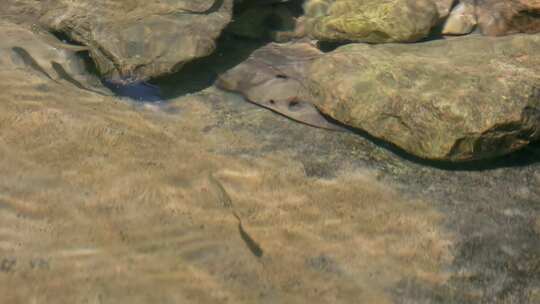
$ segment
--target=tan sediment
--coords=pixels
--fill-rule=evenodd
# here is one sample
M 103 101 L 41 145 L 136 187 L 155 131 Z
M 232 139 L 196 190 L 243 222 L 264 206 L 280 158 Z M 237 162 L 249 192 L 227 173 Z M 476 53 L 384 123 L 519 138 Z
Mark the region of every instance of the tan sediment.
M 224 98 L 211 92 L 184 98 L 173 103 L 182 106 L 182 112 L 175 114 L 138 110 L 126 103 L 37 77 L 27 71 L 0 71 L 0 233 L 0 263 L 5 266 L 0 274 L 0 292 L 6 303 L 146 303 L 154 302 L 197 303 L 250 303 L 259 302 L 302 303 L 309 301 L 320 303 L 391 303 L 392 289 L 401 280 L 411 278 L 430 284 L 439 284 L 447 279 L 443 267 L 453 259 L 449 249 L 453 238 L 442 229 L 442 216 L 429 202 L 403 199 L 392 185 L 379 182 L 369 171 L 342 170 L 336 178 L 324 179 L 306 176 L 303 165 L 288 152 L 244 157 L 225 153 L 230 146 L 252 149 L 264 143 L 252 133 L 217 127 L 211 132 L 204 132 L 204 128 L 216 125 L 217 115 L 206 100 Z M 246 231 L 265 253 L 259 258 L 253 255 L 237 231 L 237 222 L 216 181 L 228 196 Z

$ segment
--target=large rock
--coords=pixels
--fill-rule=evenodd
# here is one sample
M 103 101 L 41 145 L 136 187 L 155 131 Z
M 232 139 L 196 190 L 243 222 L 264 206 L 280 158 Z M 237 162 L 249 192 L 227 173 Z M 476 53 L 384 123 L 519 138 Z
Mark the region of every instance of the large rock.
M 323 57 L 312 65 L 308 79 L 313 92 L 313 101 L 323 112 L 344 123 L 367 131 L 374 136 L 387 140 L 416 155 L 424 158 L 460 161 L 487 158 L 512 152 L 540 138 L 540 36 L 523 35 L 497 39 L 470 37 L 448 41 L 439 41 L 418 45 L 389 45 L 380 47 L 357 44 L 343 47 Z
M 232 0 L 186 0 L 172 1 L 160 0 L 156 1 L 126 0 L 111 1 L 107 0 L 79 0 L 75 1 L 61 0 L 48 0 L 40 3 L 41 24 L 52 31 L 65 33 L 73 39 L 89 47 L 93 58 L 102 74 L 110 78 L 133 78 L 142 79 L 165 74 L 178 70 L 184 63 L 210 54 L 215 48 L 215 40 L 231 19 Z M 20 0 L 9 0 L 7 6 L 21 4 Z
M 522 32 L 527 33 L 535 33 L 540 32 L 540 1 L 536 0 L 461 0 L 459 4 L 453 9 L 443 28 L 443 34 L 457 35 L 462 34 L 466 34 L 472 31 L 474 27 L 478 24 L 481 32 L 486 35 L 493 36 L 499 36 L 518 33 Z
M 432 27 L 439 21 L 438 7 L 430 0 L 309 0 L 305 5 L 305 14 L 304 23 L 306 35 L 316 39 L 326 41 L 351 41 L 377 43 L 396 42 L 411 42 L 420 40 L 428 36 Z
M 437 8 L 440 19 L 442 19 L 446 18 L 449 14 L 455 1 L 456 0 L 432 0 L 435 4 Z
M 473 3 L 476 7 L 476 12 L 480 29 L 484 34 L 492 36 L 498 36 L 522 32 L 527 33 L 536 33 L 540 32 L 540 1 L 536 0 L 462 0 L 462 2 L 469 3 Z
M 238 67 L 223 75 L 219 83 L 227 89 L 239 91 L 259 104 L 262 98 L 276 103 L 299 100 L 313 104 L 323 113 L 344 124 L 363 130 L 376 137 L 390 142 L 416 156 L 429 159 L 452 161 L 468 161 L 494 157 L 512 152 L 540 138 L 540 36 L 516 35 L 498 39 L 479 36 L 472 36 L 413 45 L 395 44 L 379 45 L 351 44 L 326 54 L 317 56 L 302 50 L 292 59 L 295 47 L 271 45 L 265 47 L 268 51 L 257 51 L 247 63 L 250 67 Z M 295 64 L 279 65 L 279 72 L 271 71 L 264 67 L 267 62 L 280 62 L 280 56 Z M 250 69 L 260 71 L 255 78 L 249 75 L 244 77 L 253 79 L 253 84 L 239 80 L 243 72 Z M 283 87 L 298 88 L 285 97 Z M 260 86 L 265 88 L 265 94 L 253 95 Z M 288 86 L 284 84 L 285 79 L 292 83 Z

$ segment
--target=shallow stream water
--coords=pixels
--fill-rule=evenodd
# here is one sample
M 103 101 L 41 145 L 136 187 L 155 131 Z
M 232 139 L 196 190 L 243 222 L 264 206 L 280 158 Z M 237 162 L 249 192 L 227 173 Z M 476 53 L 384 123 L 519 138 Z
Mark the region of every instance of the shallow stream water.
M 7 303 L 304 303 L 308 300 L 317 303 L 431 303 L 443 298 L 442 303 L 475 303 L 479 298 L 504 295 L 517 301 L 538 295 L 529 271 L 538 261 L 540 177 L 538 163 L 529 161 L 526 166 L 496 166 L 484 171 L 468 170 L 447 171 L 411 162 L 352 133 L 333 133 L 301 125 L 247 103 L 235 95 L 211 89 L 195 95 L 169 101 L 181 115 L 135 109 L 111 98 L 97 103 L 93 96 L 52 86 L 44 96 L 53 101 L 46 106 L 26 101 L 5 101 L 0 121 L 9 121 L 11 128 L 1 128 L 0 169 L 0 216 L 3 224 L 0 233 L 0 288 Z M 17 91 L 35 84 L 17 83 Z M 70 102 L 70 96 L 78 96 L 79 103 Z M 530 268 L 519 268 L 525 262 Z
M 236 48 L 231 58 L 217 54 L 185 67 L 182 73 L 129 89 L 120 95 L 166 102 L 167 111 L 150 111 L 117 98 L 93 94 L 19 70 L 0 72 L 2 98 L 0 114 L 0 292 L 3 303 L 392 303 L 539 303 L 540 293 L 540 148 L 539 143 L 506 157 L 479 163 L 458 165 L 420 161 L 391 146 L 353 132 L 333 132 L 302 125 L 244 101 L 240 96 L 221 91 L 212 86 L 215 76 L 248 55 L 257 42 L 231 43 L 222 40 L 223 48 Z

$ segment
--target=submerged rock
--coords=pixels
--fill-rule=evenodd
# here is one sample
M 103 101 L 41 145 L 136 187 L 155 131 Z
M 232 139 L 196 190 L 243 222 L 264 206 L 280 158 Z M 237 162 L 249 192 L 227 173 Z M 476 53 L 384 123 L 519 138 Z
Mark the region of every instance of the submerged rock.
M 449 35 L 461 35 L 468 34 L 472 32 L 477 23 L 475 8 L 472 4 L 468 3 L 459 3 L 452 11 L 449 16 L 444 25 L 442 30 L 442 34 Z
M 375 46 L 356 44 L 345 46 L 320 58 L 310 66 L 306 82 L 313 94 L 313 103 L 324 113 L 348 125 L 365 130 L 376 137 L 386 140 L 419 157 L 439 160 L 464 161 L 494 157 L 514 151 L 540 138 L 540 36 L 518 35 L 497 39 L 473 36 L 414 45 L 391 45 Z
M 540 32 L 540 1 L 536 0 L 479 0 L 475 1 L 471 0 L 461 0 L 466 3 L 471 3 L 475 5 L 479 26 L 482 32 L 487 35 L 494 36 L 498 36 L 517 33 L 536 33 Z
M 97 0 L 90 1 L 86 0 L 69 1 L 63 0 L 52 0 L 42 3 L 40 22 L 51 30 L 64 33 L 73 39 L 90 47 L 91 54 L 101 74 L 109 78 L 123 78 L 128 77 L 142 79 L 170 73 L 177 70 L 184 64 L 194 59 L 209 55 L 215 48 L 215 40 L 231 19 L 232 9 L 232 0 L 213 0 L 145 1 L 123 0 L 119 1 Z
M 301 52 L 292 44 L 280 46 L 273 44 L 266 47 L 269 51 L 257 51 L 242 69 L 238 67 L 223 75 L 219 85 L 225 83 L 228 89 L 239 91 L 253 101 L 252 89 L 257 86 L 244 84 L 252 82 L 265 87 L 264 100 L 290 100 L 299 99 L 312 104 L 320 111 L 343 124 L 366 131 L 373 136 L 391 142 L 406 151 L 421 158 L 450 161 L 468 161 L 494 157 L 512 152 L 540 138 L 540 36 L 518 35 L 498 39 L 476 36 L 436 41 L 416 45 L 392 44 L 379 45 L 351 44 L 322 55 L 316 55 L 314 50 L 308 57 L 305 44 Z M 275 71 L 263 67 L 270 61 L 275 63 L 286 60 L 289 64 L 278 66 Z M 293 88 L 284 96 L 285 80 Z
M 375 43 L 398 42 L 412 42 L 420 40 L 428 36 L 432 27 L 439 21 L 438 7 L 430 0 L 310 0 L 305 3 L 305 31 L 308 36 L 323 41 L 350 41 Z
M 440 20 L 446 18 L 449 14 L 455 1 L 456 0 L 433 0 L 437 8 Z

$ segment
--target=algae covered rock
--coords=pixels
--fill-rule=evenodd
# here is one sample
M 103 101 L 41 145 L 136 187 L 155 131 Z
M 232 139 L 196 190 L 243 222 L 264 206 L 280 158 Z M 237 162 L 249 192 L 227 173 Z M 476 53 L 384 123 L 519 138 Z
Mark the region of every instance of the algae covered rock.
M 515 35 L 497 39 L 478 36 L 473 36 L 414 45 L 393 44 L 373 46 L 362 44 L 347 45 L 323 56 L 312 64 L 308 73 L 307 84 L 313 94 L 313 102 L 322 112 L 347 125 L 364 130 L 372 135 L 390 142 L 419 157 L 438 160 L 465 161 L 494 157 L 514 151 L 540 138 L 540 35 Z
M 540 32 L 540 1 L 536 0 L 462 0 L 462 2 L 471 3 L 475 5 L 479 26 L 482 32 L 487 35 L 494 36 L 498 36 L 519 33 L 536 33 Z
M 430 0 L 310 0 L 305 3 L 305 30 L 307 35 L 315 39 L 326 41 L 351 41 L 377 43 L 396 42 L 412 42 L 420 40 L 428 36 L 432 27 L 439 21 L 438 7 Z
M 90 47 L 90 52 L 101 74 L 110 78 L 130 78 L 143 79 L 169 73 L 177 70 L 185 63 L 210 54 L 215 48 L 215 40 L 231 19 L 232 9 L 232 0 L 186 0 L 172 1 L 160 0 L 156 1 L 126 0 L 111 1 L 107 0 L 50 0 L 42 2 L 40 23 L 53 31 L 65 33 L 71 38 Z
M 477 24 L 482 33 L 489 36 L 499 36 L 518 33 L 535 33 L 540 32 L 540 1 L 535 0 L 461 0 L 453 9 L 450 15 L 444 24 L 442 34 L 458 35 L 470 33 Z

